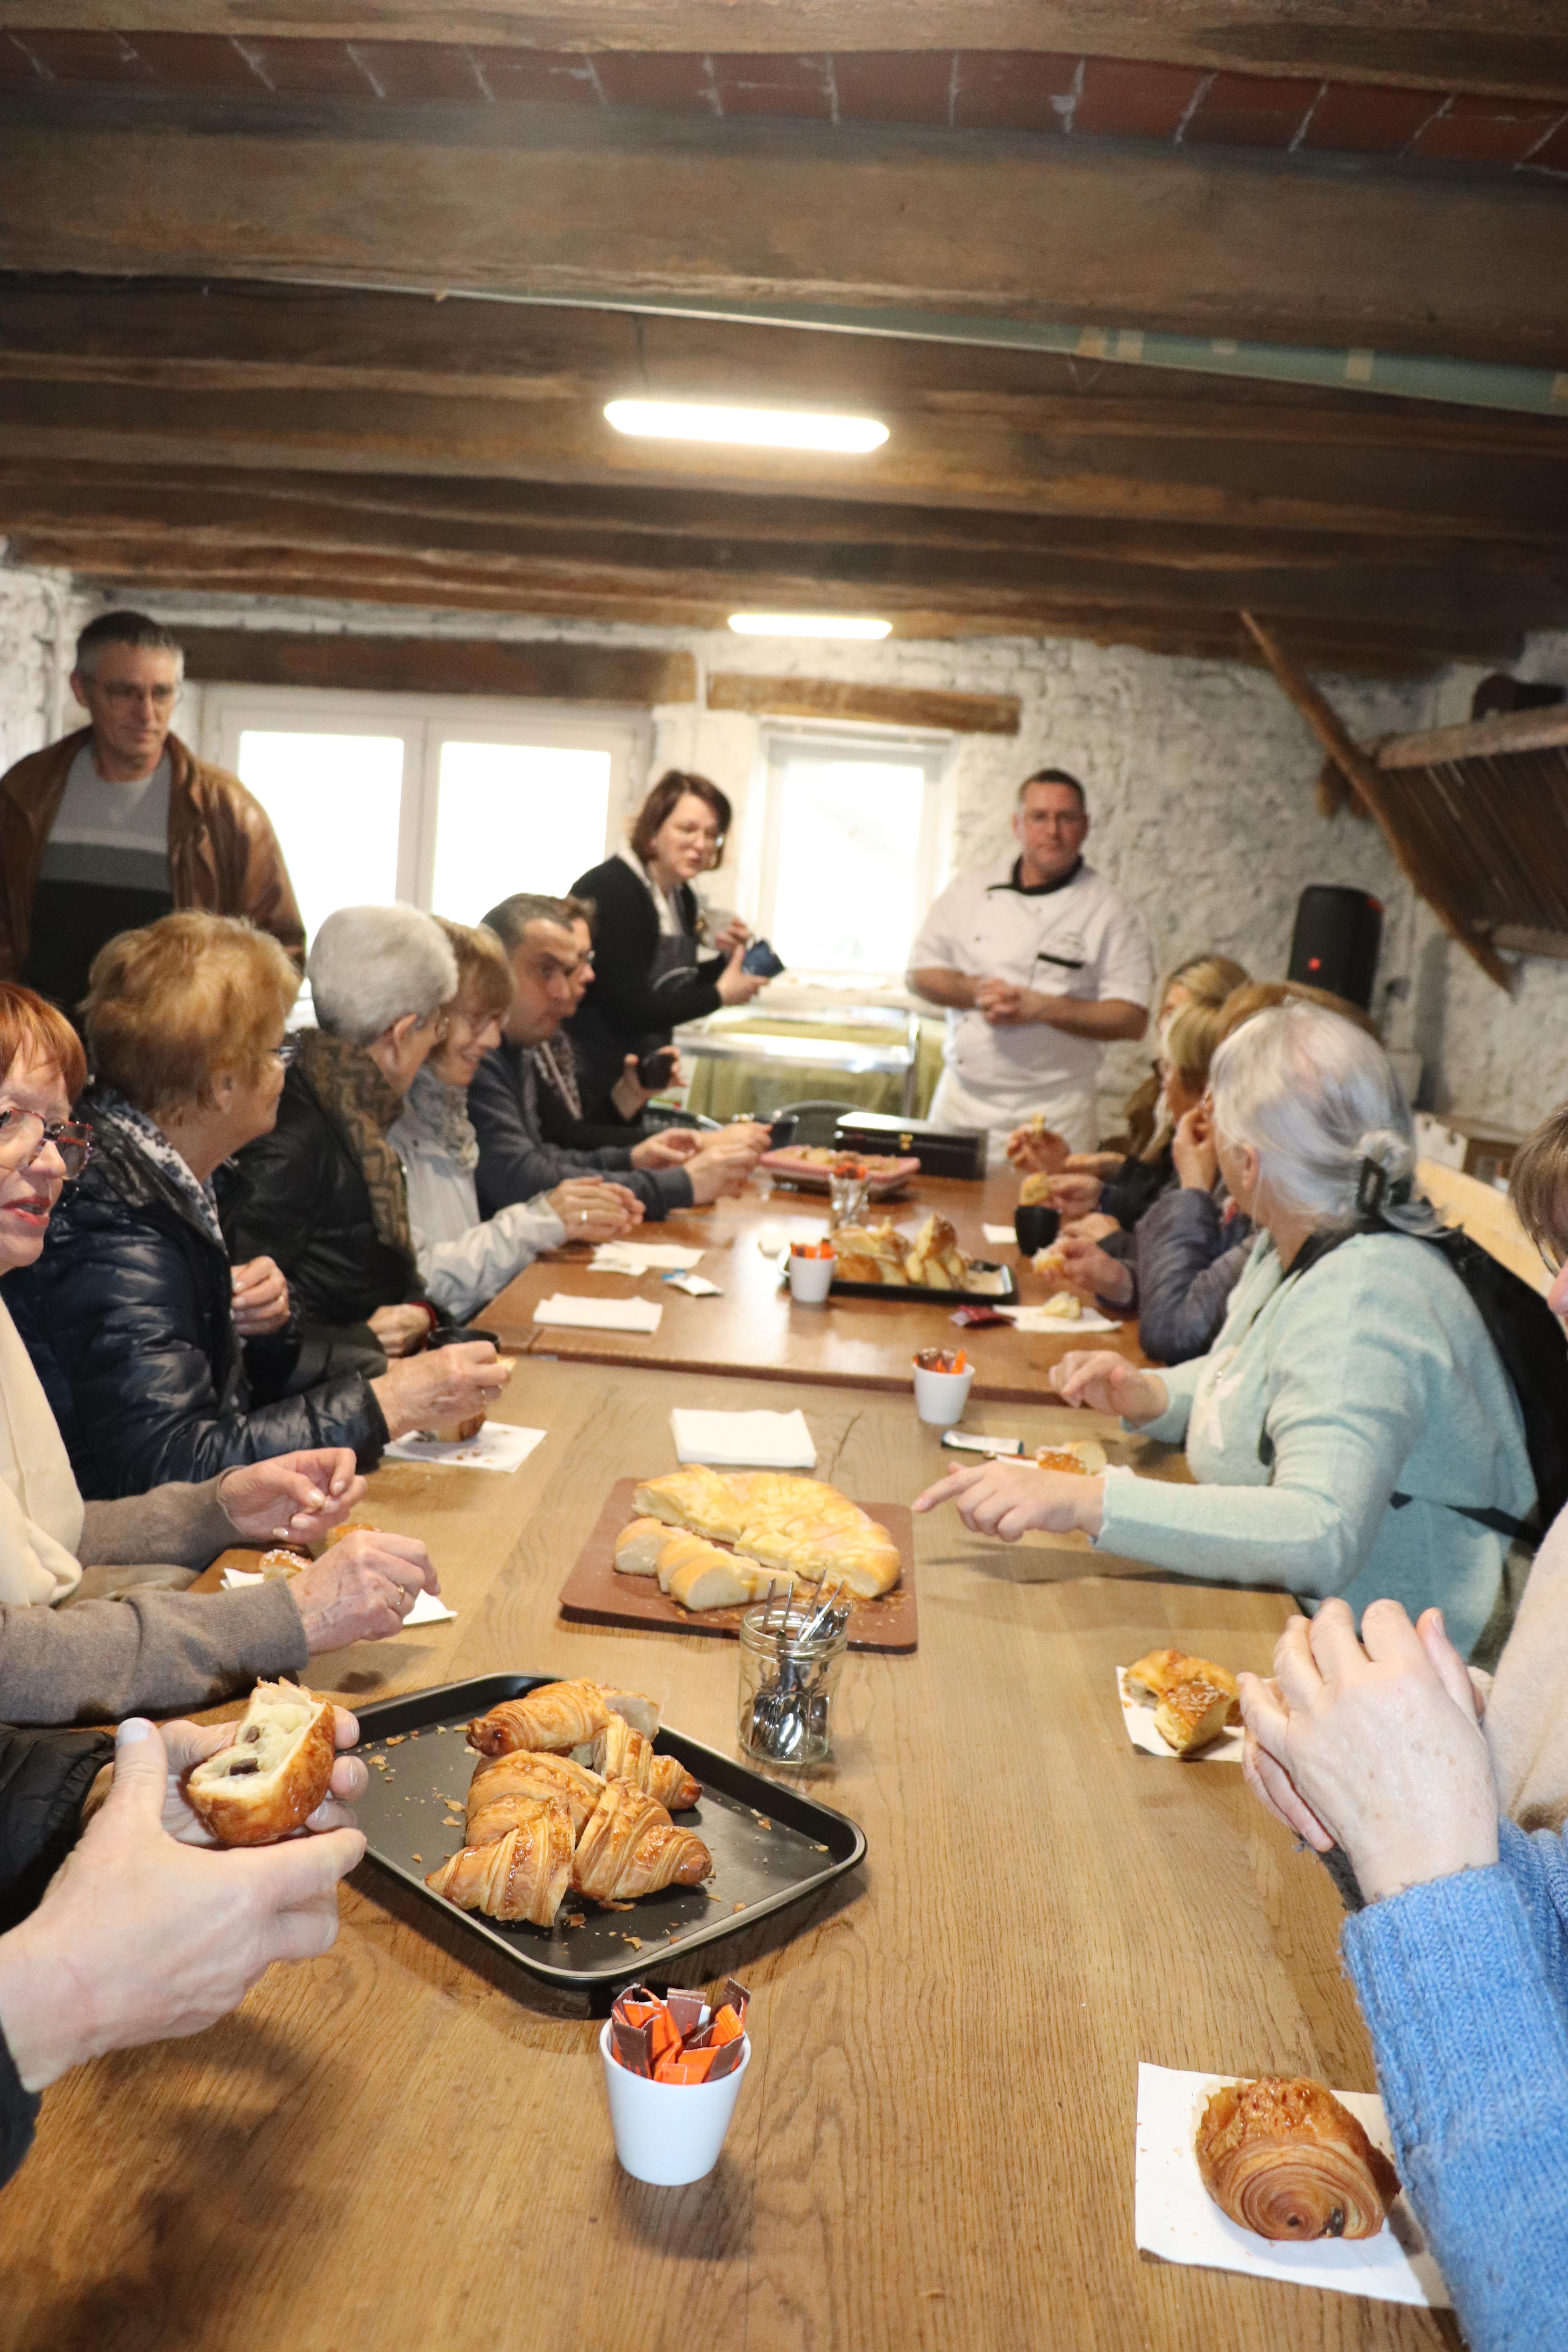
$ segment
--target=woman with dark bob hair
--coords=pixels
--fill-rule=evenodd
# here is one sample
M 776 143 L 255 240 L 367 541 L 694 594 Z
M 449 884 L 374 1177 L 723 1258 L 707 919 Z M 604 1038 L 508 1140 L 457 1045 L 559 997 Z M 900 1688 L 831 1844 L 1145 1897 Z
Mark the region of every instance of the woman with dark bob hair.
M 631 827 L 629 845 L 573 883 L 572 897 L 592 901 L 597 909 L 595 982 L 585 1002 L 567 1024 L 581 1076 L 582 1115 L 591 1124 L 614 1120 L 611 1093 L 642 1056 L 668 1043 L 675 1027 L 751 999 L 766 983 L 741 968 L 749 938 L 744 927 L 733 921 L 710 942 L 716 953 L 703 954 L 707 923 L 692 886 L 696 876 L 719 866 L 732 817 L 731 803 L 717 786 L 700 775 L 671 769 L 650 789 Z

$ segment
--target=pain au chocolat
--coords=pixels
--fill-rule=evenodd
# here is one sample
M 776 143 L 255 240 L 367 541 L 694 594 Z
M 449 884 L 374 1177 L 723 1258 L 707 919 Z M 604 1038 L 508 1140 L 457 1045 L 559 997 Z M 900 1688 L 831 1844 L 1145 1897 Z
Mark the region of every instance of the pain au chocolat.
M 1267 2240 L 1304 2242 L 1325 2238 L 1367 2239 L 1378 2234 L 1399 2191 L 1399 2179 L 1387 2158 L 1372 2143 L 1360 2123 L 1325 2086 L 1310 2079 L 1268 2076 L 1225 2086 L 1211 2095 L 1196 2131 L 1195 2150 L 1205 2189 L 1228 2218 Z

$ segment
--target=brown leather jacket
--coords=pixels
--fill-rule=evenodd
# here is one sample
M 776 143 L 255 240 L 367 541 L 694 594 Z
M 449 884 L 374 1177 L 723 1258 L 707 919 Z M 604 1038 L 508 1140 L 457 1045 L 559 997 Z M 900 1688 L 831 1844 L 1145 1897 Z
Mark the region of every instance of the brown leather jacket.
M 237 777 L 198 760 L 173 733 L 167 740 L 171 775 L 168 845 L 170 884 L 175 907 L 245 917 L 276 937 L 302 965 L 305 934 L 282 854 L 266 813 Z M 75 756 L 91 739 L 85 728 L 16 763 L 0 778 L 0 980 L 18 979 L 30 947 L 32 910 L 41 861 Z

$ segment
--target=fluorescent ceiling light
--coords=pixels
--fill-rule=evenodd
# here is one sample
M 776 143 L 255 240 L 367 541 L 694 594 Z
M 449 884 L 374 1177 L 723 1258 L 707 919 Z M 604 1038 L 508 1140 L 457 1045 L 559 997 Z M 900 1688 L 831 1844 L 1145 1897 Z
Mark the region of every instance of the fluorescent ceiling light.
M 864 455 L 889 439 L 888 428 L 876 419 L 865 416 L 718 405 L 695 403 L 626 399 L 609 402 L 603 412 L 613 427 L 623 434 L 678 438 L 696 441 Z
M 893 625 L 886 619 L 830 614 L 806 614 L 739 613 L 730 615 L 729 627 L 737 634 L 756 635 L 879 640 L 889 635 Z

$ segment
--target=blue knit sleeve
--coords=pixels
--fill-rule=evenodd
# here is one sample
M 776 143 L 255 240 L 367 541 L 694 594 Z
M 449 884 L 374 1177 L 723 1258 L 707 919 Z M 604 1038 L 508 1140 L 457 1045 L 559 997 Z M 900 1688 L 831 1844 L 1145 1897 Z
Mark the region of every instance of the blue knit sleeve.
M 1503 1822 L 1500 1865 L 1455 1874 L 1372 1905 L 1343 1926 L 1342 1952 L 1368 2023 L 1402 2178 L 1446 2276 L 1471 2352 L 1538 2352 L 1568 2340 L 1568 1865 L 1560 1835 L 1526 1835 Z

